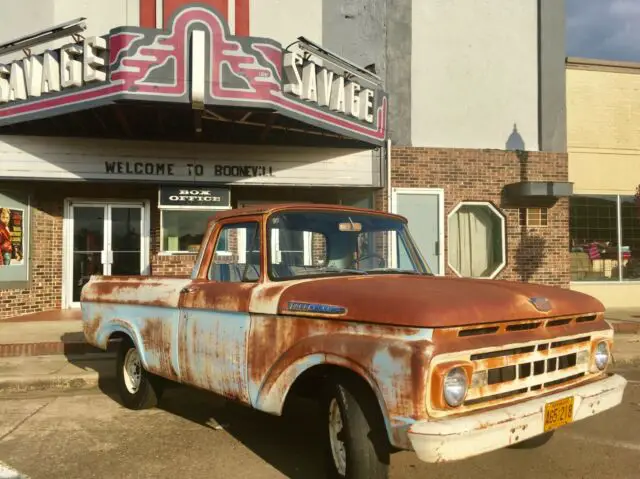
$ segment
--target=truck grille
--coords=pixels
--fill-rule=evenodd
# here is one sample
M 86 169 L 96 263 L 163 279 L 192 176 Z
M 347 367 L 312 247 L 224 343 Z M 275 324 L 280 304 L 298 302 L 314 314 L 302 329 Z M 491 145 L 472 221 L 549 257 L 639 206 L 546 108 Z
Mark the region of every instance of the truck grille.
M 549 341 L 523 347 L 471 354 L 469 358 L 474 365 L 476 383 L 471 385 L 465 402 L 466 406 L 477 405 L 528 393 L 557 387 L 586 375 L 589 370 L 590 346 L 591 337 L 587 335 L 570 339 Z
M 430 370 L 427 376 L 429 395 L 427 410 L 431 417 L 436 418 L 489 408 L 542 395 L 592 379 L 601 374 L 593 369 L 592 350 L 598 342 L 604 340 L 611 344 L 613 337 L 613 330 L 605 321 L 602 313 L 528 320 L 438 329 L 434 331 L 432 339 L 436 349 L 430 363 Z M 447 371 L 453 367 L 463 367 L 472 377 L 465 401 L 460 407 L 448 408 L 443 395 L 443 382 Z

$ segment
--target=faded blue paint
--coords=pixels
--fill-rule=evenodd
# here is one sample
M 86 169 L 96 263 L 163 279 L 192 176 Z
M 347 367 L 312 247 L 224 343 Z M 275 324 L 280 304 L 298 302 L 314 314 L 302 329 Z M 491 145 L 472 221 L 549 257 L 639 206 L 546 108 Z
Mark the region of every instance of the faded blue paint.
M 184 309 L 180 324 L 183 356 L 181 375 L 187 383 L 210 390 L 219 394 L 249 402 L 247 360 L 248 337 L 252 319 L 248 313 L 228 312 L 219 312 L 202 309 Z
M 372 360 L 372 375 L 379 380 L 382 384 L 383 389 L 393 390 L 395 386 L 392 381 L 403 376 L 410 374 L 410 371 L 404 370 L 402 363 L 394 359 L 390 353 L 388 348 L 382 348 L 376 352 Z
M 92 318 L 100 317 L 101 321 L 95 336 L 95 344 L 105 350 L 110 336 L 117 332 L 125 333 L 132 339 L 138 350 L 145 369 L 162 376 L 179 379 L 180 364 L 177 353 L 179 318 L 179 312 L 178 308 L 156 307 L 145 305 L 139 305 L 108 303 L 84 303 L 83 312 L 83 321 L 90 322 Z

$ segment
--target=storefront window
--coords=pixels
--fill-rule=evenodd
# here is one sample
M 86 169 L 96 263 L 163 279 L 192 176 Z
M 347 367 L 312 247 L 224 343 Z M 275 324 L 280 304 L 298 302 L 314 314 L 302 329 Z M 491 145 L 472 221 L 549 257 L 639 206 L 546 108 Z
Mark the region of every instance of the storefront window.
M 621 199 L 621 227 L 622 247 L 620 252 L 622 256 L 622 280 L 640 280 L 640 201 L 631 196 L 623 196 Z
M 481 278 L 493 278 L 505 267 L 505 218 L 491 203 L 460 203 L 449 216 L 448 257 L 450 266 L 458 276 Z
M 571 276 L 573 281 L 607 281 L 640 280 L 640 207 L 633 196 L 594 196 L 578 195 L 570 199 Z
M 162 210 L 162 252 L 168 252 L 197 253 L 203 238 L 209 220 L 213 213 L 211 210 Z
M 619 267 L 617 246 L 618 238 L 617 196 L 575 196 L 570 199 L 570 230 L 571 252 L 571 276 L 573 281 L 604 281 L 617 280 L 619 276 Z

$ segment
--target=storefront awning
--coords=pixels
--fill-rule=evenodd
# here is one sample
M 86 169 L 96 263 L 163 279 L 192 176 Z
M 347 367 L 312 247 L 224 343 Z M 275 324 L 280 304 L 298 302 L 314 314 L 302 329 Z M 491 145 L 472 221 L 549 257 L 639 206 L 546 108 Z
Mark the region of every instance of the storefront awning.
M 573 195 L 573 183 L 569 182 L 555 182 L 533 181 L 523 181 L 521 182 L 513 183 L 505 186 L 504 191 L 506 197 L 513 200 L 540 199 L 555 199 Z
M 287 132 L 291 134 L 310 134 L 376 146 L 383 145 L 387 135 L 387 96 L 378 77 L 300 37 L 298 42 L 284 50 L 279 43 L 271 39 L 232 36 L 224 18 L 215 10 L 202 6 L 188 5 L 176 12 L 166 31 L 135 27 L 119 27 L 102 37 L 91 37 L 39 55 L 31 55 L 0 67 L 0 133 L 41 134 L 44 128 L 63 135 L 77 122 L 81 127 L 102 129 L 101 136 L 138 137 L 138 130 L 149 133 L 156 124 L 166 126 L 154 132 L 160 137 L 175 136 L 170 126 L 176 117 L 183 119 L 181 127 L 200 134 L 206 142 L 207 124 L 214 124 L 215 131 L 255 130 L 256 137 Z M 119 128 L 111 130 L 109 124 L 114 118 Z M 72 114 L 85 111 L 84 117 Z

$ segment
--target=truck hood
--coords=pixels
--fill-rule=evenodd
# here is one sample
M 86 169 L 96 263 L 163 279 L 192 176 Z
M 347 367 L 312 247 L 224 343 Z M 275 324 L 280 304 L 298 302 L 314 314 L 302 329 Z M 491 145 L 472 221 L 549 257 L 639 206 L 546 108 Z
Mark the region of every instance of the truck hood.
M 272 290 L 262 291 L 262 300 L 277 306 L 277 313 L 286 315 L 291 313 L 325 317 L 344 320 L 415 327 L 446 327 L 471 325 L 495 322 L 543 318 L 602 312 L 605 308 L 596 298 L 580 293 L 560 288 L 532 284 L 494 280 L 482 280 L 393 274 L 389 275 L 349 276 L 271 283 Z M 544 304 L 546 299 L 547 307 L 537 308 L 533 303 Z

